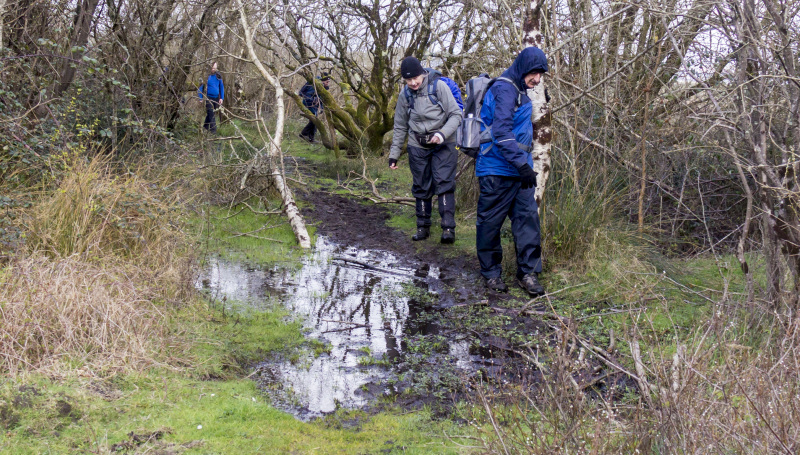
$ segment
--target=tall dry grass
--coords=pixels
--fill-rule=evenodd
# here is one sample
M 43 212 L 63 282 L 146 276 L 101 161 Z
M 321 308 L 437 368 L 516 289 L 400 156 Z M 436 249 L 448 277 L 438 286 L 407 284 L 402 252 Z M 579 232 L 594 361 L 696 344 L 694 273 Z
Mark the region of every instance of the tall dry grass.
M 54 260 L 41 254 L 16 260 L 3 271 L 0 294 L 0 370 L 14 376 L 25 371 L 36 371 L 57 374 L 67 369 L 77 368 L 93 374 L 106 374 L 121 369 L 142 369 L 159 361 L 159 352 L 165 345 L 169 334 L 167 328 L 168 317 L 164 308 L 152 303 L 159 295 L 157 284 L 149 281 L 152 275 L 121 261 L 112 262 L 107 257 L 100 263 L 83 261 L 78 255 Z
M 618 335 L 616 349 L 609 351 L 600 346 L 600 352 L 621 368 L 611 368 L 582 343 L 592 341 L 580 337 L 580 323 L 563 318 L 554 324 L 550 346 L 541 352 L 539 368 L 532 364 L 524 386 L 480 387 L 475 395 L 475 414 L 467 418 L 480 422 L 481 444 L 486 453 L 573 454 L 798 454 L 800 450 L 800 321 L 796 315 L 769 314 L 767 308 L 744 308 L 731 303 L 715 302 L 713 316 L 687 333 L 679 327 L 660 337 L 653 329 L 654 319 L 643 315 L 631 318 L 624 334 Z
M 75 369 L 101 375 L 124 369 L 142 369 L 168 360 L 175 350 L 166 347 L 180 342 L 170 334 L 169 315 L 192 293 L 190 260 L 183 235 L 178 227 L 178 196 L 164 191 L 163 183 L 144 178 L 146 168 L 134 173 L 115 170 L 108 158 L 101 156 L 90 159 L 78 156 L 66 165 L 67 171 L 60 175 L 53 190 L 44 195 L 20 217 L 27 239 L 25 248 L 9 261 L 0 274 L 0 372 L 14 375 L 31 370 L 53 374 Z
M 80 156 L 72 158 L 61 175 L 56 189 L 40 199 L 28 213 L 26 223 L 28 251 L 41 251 L 55 257 L 65 257 L 75 254 L 90 254 L 112 253 L 119 256 L 135 258 L 166 248 L 170 251 L 178 232 L 169 226 L 171 212 L 176 202 L 159 189 L 158 182 L 148 181 L 139 176 L 145 169 L 135 172 L 125 171 L 115 172 L 108 157 L 99 155 L 91 159 Z

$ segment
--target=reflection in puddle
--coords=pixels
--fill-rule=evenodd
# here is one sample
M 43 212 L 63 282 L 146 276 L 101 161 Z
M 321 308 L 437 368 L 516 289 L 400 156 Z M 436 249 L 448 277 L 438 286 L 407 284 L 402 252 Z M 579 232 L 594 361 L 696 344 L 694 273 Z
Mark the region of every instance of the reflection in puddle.
M 377 382 L 388 374 L 379 367 L 365 367 L 358 362 L 369 354 L 376 359 L 397 357 L 402 349 L 404 334 L 418 332 L 420 328 L 410 329 L 409 324 L 414 317 L 410 312 L 408 299 L 404 295 L 402 284 L 411 282 L 415 277 L 415 271 L 397 266 L 397 258 L 388 253 L 339 247 L 318 236 L 314 252 L 302 260 L 302 267 L 294 271 L 274 269 L 266 270 L 213 259 L 197 286 L 209 291 L 218 302 L 224 298 L 263 309 L 278 300 L 288 309 L 302 318 L 310 336 L 322 340 L 331 347 L 330 353 L 298 362 L 265 363 L 258 367 L 260 375 L 282 384 L 283 390 L 289 390 L 294 403 L 291 410 L 305 419 L 334 411 L 338 407 L 352 408 L 366 405 L 366 398 L 359 395 L 359 389 L 365 384 Z M 450 351 L 461 366 L 469 363 L 469 354 L 466 343 L 451 345 Z M 438 277 L 438 270 L 432 268 L 422 274 L 416 270 L 416 278 Z

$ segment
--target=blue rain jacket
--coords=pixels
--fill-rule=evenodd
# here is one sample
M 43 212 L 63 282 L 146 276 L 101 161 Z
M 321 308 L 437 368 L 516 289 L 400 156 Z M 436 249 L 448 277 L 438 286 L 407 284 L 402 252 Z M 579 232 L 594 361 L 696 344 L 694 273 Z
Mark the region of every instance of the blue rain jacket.
M 198 90 L 199 99 L 203 99 L 204 91 L 209 98 L 219 98 L 220 100 L 224 100 L 224 85 L 221 77 L 215 73 L 209 75 L 206 84 L 201 84 Z
M 321 99 L 315 87 L 311 82 L 308 82 L 302 86 L 298 93 L 301 97 L 303 105 L 316 114 L 317 110 L 322 110 L 324 107 Z
M 517 170 L 525 164 L 533 166 L 532 154 L 521 150 L 517 143 L 523 144 L 532 148 L 533 133 L 532 114 L 532 104 L 526 93 L 527 89 L 524 83 L 524 75 L 534 71 L 543 73 L 548 70 L 547 58 L 541 49 L 529 46 L 519 54 L 509 69 L 501 75 L 515 82 L 516 88 L 506 81 L 497 80 L 485 94 L 480 116 L 485 125 L 492 128 L 492 143 L 481 144 L 481 151 L 476 160 L 476 177 L 492 175 L 514 177 L 520 176 Z M 521 103 L 517 107 L 517 97 L 521 91 Z

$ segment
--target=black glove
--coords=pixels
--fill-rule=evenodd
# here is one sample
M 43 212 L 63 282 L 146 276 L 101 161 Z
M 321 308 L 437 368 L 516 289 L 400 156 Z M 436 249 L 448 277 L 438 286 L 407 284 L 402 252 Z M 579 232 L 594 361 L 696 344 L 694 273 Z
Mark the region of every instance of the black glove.
M 523 189 L 527 189 L 536 186 L 536 178 L 537 174 L 527 163 L 520 168 L 518 170 L 522 184 L 521 187 Z
M 396 165 L 398 161 L 397 159 L 389 158 L 389 167 L 394 166 Z

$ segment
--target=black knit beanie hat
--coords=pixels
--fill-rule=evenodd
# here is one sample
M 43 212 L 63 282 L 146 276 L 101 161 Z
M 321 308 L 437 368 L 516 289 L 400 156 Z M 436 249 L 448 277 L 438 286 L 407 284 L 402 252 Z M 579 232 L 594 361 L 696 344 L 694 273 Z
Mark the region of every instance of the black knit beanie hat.
M 402 60 L 400 69 L 401 75 L 404 79 L 408 79 L 413 78 L 422 74 L 425 72 L 419 60 L 416 57 L 410 56 Z

